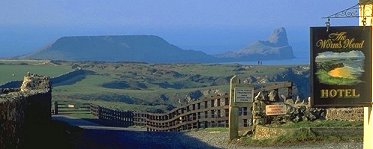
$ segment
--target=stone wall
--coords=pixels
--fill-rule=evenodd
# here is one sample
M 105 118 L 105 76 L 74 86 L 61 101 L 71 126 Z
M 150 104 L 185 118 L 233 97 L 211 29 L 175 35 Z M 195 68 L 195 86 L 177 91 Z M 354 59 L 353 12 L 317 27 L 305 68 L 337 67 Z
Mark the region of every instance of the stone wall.
M 54 87 L 60 83 L 73 78 L 80 75 L 84 75 L 89 72 L 89 71 L 81 69 L 76 69 L 72 71 L 71 71 L 55 77 L 51 78 L 51 83 L 52 83 Z
M 274 127 L 270 127 L 258 125 L 259 126 L 256 126 L 255 132 L 253 136 L 253 139 L 261 140 L 270 139 L 274 139 L 283 136 L 291 136 L 296 137 L 298 133 L 299 134 L 309 134 L 317 136 L 336 136 L 340 137 L 345 136 L 351 136 L 349 137 L 356 136 L 363 136 L 363 128 L 361 127 L 319 127 L 311 128 L 307 127 L 295 128 L 288 128 Z
M 31 143 L 29 141 L 38 136 L 38 132 L 40 131 L 50 123 L 51 117 L 51 89 L 48 77 L 41 76 L 29 74 L 25 76 L 25 80 L 22 85 L 21 89 L 1 89 L 0 96 L 0 147 L 5 149 L 10 148 L 14 149 L 21 148 L 28 148 L 24 145 Z
M 363 121 L 364 117 L 364 109 L 362 108 L 330 108 L 326 109 L 326 119 L 329 120 L 337 120 L 354 121 Z
M 260 95 L 263 94 L 260 92 L 255 98 L 253 105 L 254 121 L 254 125 L 259 124 L 264 125 L 262 124 L 279 123 L 285 123 L 288 121 L 298 122 L 299 121 L 313 121 L 317 119 L 325 120 L 331 120 L 354 121 L 363 121 L 364 117 L 364 110 L 362 107 L 352 108 L 314 108 L 310 107 L 309 103 L 309 99 L 303 101 L 298 98 L 294 101 L 293 99 L 286 99 L 286 97 L 281 97 L 284 101 L 284 102 L 277 100 L 279 102 L 273 102 L 268 96 L 266 100 L 266 98 Z M 285 105 L 286 109 L 286 115 L 268 116 L 265 113 L 265 105 Z M 256 118 L 259 119 L 259 122 L 255 122 Z M 257 107 L 256 105 L 260 105 L 262 107 Z M 259 113 L 257 116 L 254 114 Z
M 255 139 L 261 140 L 266 139 L 275 138 L 284 135 L 292 129 L 288 128 L 289 129 L 281 128 L 273 128 L 260 125 L 257 125 L 255 129 L 255 133 L 253 137 Z
M 258 93 L 254 99 L 252 112 L 253 114 L 253 123 L 254 125 L 277 124 L 281 124 L 289 122 L 309 121 L 313 121 L 319 119 L 325 119 L 325 113 L 326 113 L 325 109 L 319 108 L 311 108 L 309 104 L 309 100 L 302 100 L 297 96 L 296 100 L 287 97 L 283 95 L 279 96 L 278 91 L 274 90 L 269 93 L 269 94 L 264 91 Z M 270 110 L 266 109 L 268 105 L 269 106 L 278 106 L 277 111 L 273 113 L 270 113 Z

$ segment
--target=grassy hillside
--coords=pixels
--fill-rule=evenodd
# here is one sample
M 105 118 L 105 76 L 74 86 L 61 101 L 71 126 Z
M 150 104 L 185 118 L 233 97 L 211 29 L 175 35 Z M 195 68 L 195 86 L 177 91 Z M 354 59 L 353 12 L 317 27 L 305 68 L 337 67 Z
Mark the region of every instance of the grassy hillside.
M 53 77 L 68 72 L 72 70 L 70 65 L 58 65 L 51 63 L 48 61 L 14 61 L 0 60 L 0 84 L 10 81 L 15 80 L 22 80 L 24 75 L 28 72 L 30 72 L 48 76 Z
M 53 76 L 69 71 L 73 68 L 79 67 L 90 72 L 76 79 L 72 78 L 67 85 L 53 86 L 53 100 L 78 100 L 82 102 L 94 103 L 115 108 L 129 110 L 146 111 L 161 112 L 202 97 L 212 95 L 218 93 L 222 94 L 228 91 L 229 83 L 229 79 L 234 75 L 239 75 L 247 81 L 253 84 L 259 84 L 268 82 L 283 81 L 295 81 L 300 84 L 299 93 L 304 92 L 309 85 L 303 85 L 307 82 L 308 66 L 268 66 L 228 64 L 153 64 L 131 63 L 113 63 L 91 62 L 50 62 L 46 64 L 6 64 L 0 65 L 6 72 L 4 76 L 12 76 L 12 73 L 20 74 L 24 75 L 27 71 Z M 14 80 L 13 78 L 9 78 L 4 77 L 3 80 Z
M 224 93 L 228 91 L 229 79 L 234 75 L 242 76 L 247 81 L 256 84 L 278 81 L 290 81 L 295 80 L 308 81 L 305 78 L 308 71 L 308 66 L 259 66 L 231 64 L 176 64 L 172 65 L 166 64 L 144 64 L 122 63 L 98 63 L 89 62 L 85 63 L 78 63 L 72 64 L 95 73 L 88 75 L 82 80 L 71 85 L 54 87 L 54 99 L 67 100 L 72 99 L 93 102 L 100 102 L 105 105 L 112 106 L 114 105 L 107 102 L 114 102 L 121 105 L 116 107 L 125 107 L 129 105 L 140 105 L 145 108 L 142 110 L 160 111 L 169 109 L 199 98 L 217 93 Z

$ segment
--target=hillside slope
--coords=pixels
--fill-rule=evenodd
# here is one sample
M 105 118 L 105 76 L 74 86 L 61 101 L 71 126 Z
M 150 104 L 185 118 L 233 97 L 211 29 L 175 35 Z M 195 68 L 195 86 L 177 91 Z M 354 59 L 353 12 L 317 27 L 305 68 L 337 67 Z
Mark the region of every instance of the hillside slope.
M 151 35 L 122 35 L 120 36 L 86 36 L 64 37 L 61 38 L 48 47 L 30 55 L 24 56 L 21 58 L 32 59 L 41 59 L 64 60 L 76 60 L 83 61 L 87 60 L 98 61 L 132 61 L 156 63 L 187 63 L 210 62 L 215 60 L 215 58 L 199 51 L 188 50 L 184 50 L 169 43 L 160 37 Z

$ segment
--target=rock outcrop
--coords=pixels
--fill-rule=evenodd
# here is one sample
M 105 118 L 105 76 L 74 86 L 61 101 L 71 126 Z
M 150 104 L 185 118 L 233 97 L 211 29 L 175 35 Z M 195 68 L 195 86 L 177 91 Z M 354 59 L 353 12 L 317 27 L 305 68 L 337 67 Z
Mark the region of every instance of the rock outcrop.
M 233 51 L 218 55 L 218 57 L 225 58 L 229 61 L 244 61 L 265 60 L 273 60 L 290 59 L 294 58 L 292 47 L 289 45 L 285 28 L 282 27 L 273 31 L 273 32 L 269 37 L 267 41 L 258 41 L 254 43 L 247 47 L 237 51 Z
M 24 92 L 33 90 L 48 89 L 51 87 L 50 80 L 49 82 L 49 77 L 37 75 L 38 74 L 33 74 L 27 73 L 25 77 L 24 75 L 24 79 L 22 84 L 20 88 L 21 91 Z
M 0 148 L 10 148 L 14 149 L 21 148 L 34 148 L 27 145 L 34 143 L 32 142 L 38 139 L 45 128 L 49 125 L 51 118 L 51 89 L 48 77 L 41 76 L 32 74 L 27 74 L 23 83 L 22 87 L 19 89 L 0 89 Z M 44 139 L 39 141 L 45 141 Z

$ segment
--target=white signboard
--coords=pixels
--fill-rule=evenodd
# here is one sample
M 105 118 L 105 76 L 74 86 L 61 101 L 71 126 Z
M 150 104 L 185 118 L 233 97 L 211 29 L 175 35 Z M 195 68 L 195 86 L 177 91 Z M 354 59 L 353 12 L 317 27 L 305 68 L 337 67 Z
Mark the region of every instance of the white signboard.
M 235 90 L 235 102 L 253 102 L 254 88 L 252 87 L 237 87 L 233 90 Z
M 266 105 L 266 115 L 282 115 L 286 114 L 286 106 L 284 105 Z

